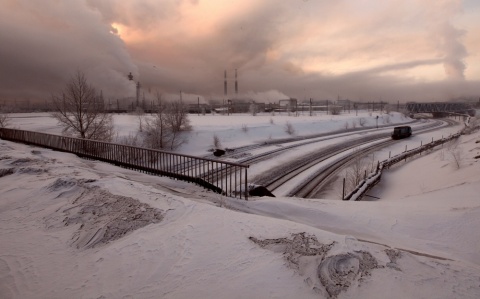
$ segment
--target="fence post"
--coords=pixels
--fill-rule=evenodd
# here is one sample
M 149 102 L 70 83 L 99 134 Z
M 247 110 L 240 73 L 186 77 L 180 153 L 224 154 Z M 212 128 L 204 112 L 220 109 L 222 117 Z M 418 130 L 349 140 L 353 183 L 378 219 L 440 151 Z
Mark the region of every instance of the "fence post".
M 346 199 L 345 198 L 345 176 L 343 179 L 343 187 L 342 196 L 342 200 Z
M 248 201 L 248 191 L 247 186 L 248 188 L 247 179 L 247 168 L 245 168 L 245 200 Z

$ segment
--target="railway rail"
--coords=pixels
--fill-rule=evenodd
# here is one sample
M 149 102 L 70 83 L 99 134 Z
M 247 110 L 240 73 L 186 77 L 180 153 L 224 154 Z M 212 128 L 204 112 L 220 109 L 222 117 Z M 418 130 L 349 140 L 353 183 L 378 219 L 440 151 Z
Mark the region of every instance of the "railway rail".
M 390 133 L 381 133 L 344 142 L 326 147 L 303 157 L 295 160 L 257 176 L 251 181 L 255 184 L 262 185 L 271 191 L 276 190 L 303 172 L 308 170 L 327 160 L 343 153 L 350 152 L 354 149 L 358 149 L 354 152 L 348 154 L 348 156 L 337 160 L 317 169 L 307 178 L 290 190 L 286 196 L 293 196 L 307 198 L 313 197 L 337 174 L 354 160 L 367 155 L 382 148 L 400 141 L 390 139 Z M 435 121 L 415 131 L 418 133 L 424 133 L 432 130 L 436 130 L 446 122 L 449 126 L 457 122 L 450 120 L 444 120 L 442 121 Z

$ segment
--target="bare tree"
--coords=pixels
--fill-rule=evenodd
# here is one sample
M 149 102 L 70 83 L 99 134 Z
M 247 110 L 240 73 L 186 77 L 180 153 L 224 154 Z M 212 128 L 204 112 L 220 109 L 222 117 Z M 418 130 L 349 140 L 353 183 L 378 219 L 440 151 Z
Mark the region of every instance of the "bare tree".
M 330 114 L 333 115 L 340 115 L 341 113 L 342 107 L 340 106 L 331 106 L 329 110 Z
M 132 134 L 127 135 L 129 136 L 118 136 L 118 132 L 117 135 L 114 140 L 117 143 L 125 145 L 137 147 L 142 146 L 141 141 L 141 139 L 138 133 L 134 135 Z
M 391 123 L 391 120 L 390 115 L 386 114 L 388 115 L 382 116 L 382 117 L 384 121 L 384 123 L 389 124 Z
M 464 154 L 462 150 L 459 146 L 459 140 L 455 139 L 448 144 L 447 150 L 451 157 L 457 169 L 460 169 L 463 163 L 464 158 Z
M 178 147 L 187 140 L 181 136 L 186 131 L 190 131 L 191 127 L 189 121 L 186 106 L 181 102 L 162 103 L 161 99 L 161 95 L 157 94 L 157 98 L 158 102 L 157 109 L 152 118 L 146 119 L 145 124 L 145 144 L 147 147 L 154 148 L 163 149 L 167 148 L 172 150 Z
M 182 144 L 186 142 L 186 138 L 182 138 L 183 132 L 190 131 L 191 129 L 190 121 L 189 120 L 186 106 L 180 101 L 176 102 L 171 102 L 167 107 L 166 111 L 166 115 L 167 127 L 169 128 L 170 134 L 169 146 L 172 150 L 178 147 Z
M 165 103 L 163 103 L 161 94 L 157 92 L 157 103 L 155 111 L 152 118 L 145 118 L 145 137 L 144 141 L 146 147 L 152 148 L 161 149 L 165 148 L 167 143 L 167 131 L 168 133 L 165 110 L 166 112 L 166 107 Z
M 68 83 L 62 95 L 52 96 L 52 102 L 54 110 L 52 115 L 59 123 L 63 128 L 63 133 L 69 135 L 84 139 L 89 139 L 111 141 L 114 136 L 113 123 L 112 116 L 106 112 L 102 94 L 98 95 L 93 87 L 89 85 L 83 73 L 78 70 Z
M 138 105 L 134 111 L 134 115 L 137 117 L 139 126 L 138 129 L 139 132 L 143 132 L 144 114 L 145 114 L 143 109 L 140 107 Z
M 0 105 L 0 128 L 5 128 L 9 126 L 10 124 L 10 117 L 6 110 L 5 105 Z
M 360 126 L 364 127 L 365 126 L 367 121 L 366 120 L 365 118 L 360 118 L 359 121 Z
M 213 144 L 215 148 L 220 148 L 222 147 L 221 144 L 220 138 L 215 134 L 213 136 Z
M 257 114 L 258 108 L 256 103 L 251 103 L 249 107 L 249 111 L 252 116 L 256 116 Z
M 365 177 L 367 173 L 373 172 L 375 169 L 375 159 L 374 155 L 370 155 L 372 156 L 362 157 L 358 156 L 354 159 L 346 170 L 346 186 L 347 192 L 351 192 Z M 353 155 L 357 155 L 360 149 L 355 149 Z
M 290 135 L 294 135 L 295 134 L 295 130 L 292 124 L 288 121 L 287 121 L 284 128 L 285 132 Z

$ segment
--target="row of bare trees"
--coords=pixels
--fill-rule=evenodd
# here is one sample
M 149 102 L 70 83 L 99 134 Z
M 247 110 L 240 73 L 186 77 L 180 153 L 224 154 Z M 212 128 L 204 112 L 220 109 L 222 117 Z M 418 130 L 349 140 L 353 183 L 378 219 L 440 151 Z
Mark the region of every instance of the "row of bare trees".
M 114 139 L 115 134 L 112 115 L 106 112 L 102 94 L 97 92 L 94 87 L 88 84 L 86 76 L 78 70 L 67 84 L 62 94 L 52 96 L 52 103 L 55 110 L 52 115 L 59 123 L 62 126 L 63 134 L 80 138 L 106 141 L 110 142 Z M 191 130 L 186 108 L 182 102 L 163 102 L 159 93 L 157 96 L 158 103 L 156 112 L 150 116 L 143 114 L 141 109 L 136 111 L 139 118 L 139 132 L 135 137 L 119 139 L 120 142 L 132 145 L 138 145 L 155 149 L 168 149 L 172 150 L 184 143 L 186 139 L 182 135 L 183 132 Z

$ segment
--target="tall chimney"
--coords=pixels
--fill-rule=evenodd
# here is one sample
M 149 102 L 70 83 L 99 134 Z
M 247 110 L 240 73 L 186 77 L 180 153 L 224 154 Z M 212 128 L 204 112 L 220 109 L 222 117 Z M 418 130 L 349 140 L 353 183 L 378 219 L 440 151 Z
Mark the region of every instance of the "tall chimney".
M 224 76 L 224 94 L 227 95 L 227 72 L 225 69 Z
M 238 86 L 237 73 L 237 69 L 235 69 L 235 94 L 238 94 Z

